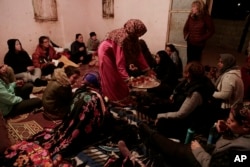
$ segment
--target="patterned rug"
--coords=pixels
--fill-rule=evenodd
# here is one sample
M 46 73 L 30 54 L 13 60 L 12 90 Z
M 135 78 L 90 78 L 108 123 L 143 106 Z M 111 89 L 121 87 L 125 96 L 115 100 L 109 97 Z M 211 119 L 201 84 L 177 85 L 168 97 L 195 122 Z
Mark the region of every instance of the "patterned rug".
M 30 120 L 32 121 L 21 122 L 17 123 L 18 122 L 14 122 L 8 121 L 7 124 L 7 128 L 9 132 L 9 137 L 11 141 L 13 144 L 17 142 L 17 141 L 29 139 L 28 138 L 35 134 L 39 132 L 44 129 L 34 120 Z
M 105 163 L 109 157 L 110 156 L 110 152 L 107 152 L 103 150 L 98 147 L 92 146 L 90 146 L 79 153 L 74 159 L 76 160 L 77 164 L 77 165 L 81 165 L 87 167 L 103 167 Z

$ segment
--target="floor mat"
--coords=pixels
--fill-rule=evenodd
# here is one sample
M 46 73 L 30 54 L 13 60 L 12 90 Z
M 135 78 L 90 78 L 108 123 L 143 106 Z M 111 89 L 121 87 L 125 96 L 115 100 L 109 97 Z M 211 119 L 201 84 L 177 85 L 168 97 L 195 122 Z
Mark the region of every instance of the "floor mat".
M 34 120 L 31 120 L 31 121 L 16 123 L 18 122 L 10 122 L 12 121 L 7 122 L 7 128 L 9 133 L 9 137 L 11 141 L 13 144 L 17 142 L 17 141 L 29 139 L 28 138 L 35 134 L 39 132 L 44 129 Z
M 92 146 L 91 146 L 86 149 L 80 152 L 74 159 L 76 160 L 77 164 L 77 165 L 81 165 L 85 164 L 86 166 L 87 167 L 103 167 L 105 163 L 109 157 L 109 152 L 107 152 L 103 150 L 98 147 Z

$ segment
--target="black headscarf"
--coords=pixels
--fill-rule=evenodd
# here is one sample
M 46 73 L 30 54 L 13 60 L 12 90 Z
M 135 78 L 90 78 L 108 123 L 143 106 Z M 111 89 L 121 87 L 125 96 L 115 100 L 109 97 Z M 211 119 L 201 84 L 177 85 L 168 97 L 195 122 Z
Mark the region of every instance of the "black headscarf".
M 19 41 L 20 45 L 21 44 L 19 40 L 17 39 L 10 39 L 7 41 L 9 52 L 15 52 L 15 47 L 16 41 Z

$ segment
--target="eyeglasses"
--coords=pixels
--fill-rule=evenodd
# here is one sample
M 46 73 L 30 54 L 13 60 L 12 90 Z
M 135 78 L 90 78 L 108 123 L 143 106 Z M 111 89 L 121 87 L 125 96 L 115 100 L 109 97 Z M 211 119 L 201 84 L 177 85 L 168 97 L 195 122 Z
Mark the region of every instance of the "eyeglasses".
M 49 43 L 49 40 L 44 40 L 43 43 Z

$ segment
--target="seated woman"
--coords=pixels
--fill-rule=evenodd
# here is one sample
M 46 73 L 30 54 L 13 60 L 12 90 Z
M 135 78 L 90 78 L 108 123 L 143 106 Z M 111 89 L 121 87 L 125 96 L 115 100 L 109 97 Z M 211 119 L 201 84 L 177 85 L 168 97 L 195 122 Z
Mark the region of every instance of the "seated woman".
M 49 37 L 45 36 L 41 36 L 40 38 L 39 36 L 39 43 L 37 46 L 35 51 L 32 55 L 32 59 L 34 67 L 39 68 L 40 68 L 42 72 L 42 76 L 45 76 L 53 73 L 55 68 L 60 67 L 58 68 L 63 67 L 64 64 L 61 62 L 56 66 L 54 62 L 51 61 L 54 59 L 58 59 L 62 56 L 61 55 L 56 53 L 55 49 L 51 46 Z
M 13 117 L 24 113 L 28 113 L 34 110 L 34 109 L 41 108 L 42 106 L 42 101 L 38 98 L 34 98 L 30 99 L 29 97 L 32 91 L 33 87 L 34 86 L 30 83 L 24 83 L 23 80 L 19 80 L 13 81 L 13 78 L 14 74 L 12 68 L 11 68 L 6 65 L 1 65 L 0 68 L 0 111 L 4 117 Z
M 21 44 L 19 40 L 17 39 L 9 39 L 7 42 L 9 50 L 6 54 L 4 58 L 4 63 L 9 66 L 14 70 L 15 76 L 16 78 L 24 80 L 24 82 L 33 82 L 35 86 L 45 86 L 47 85 L 47 81 L 45 80 L 41 80 L 41 69 L 39 68 L 35 68 L 33 65 L 33 63 L 27 52 L 23 49 Z
M 142 140 L 147 140 L 149 148 L 155 149 L 157 152 L 161 153 L 167 163 L 171 166 L 222 166 L 226 167 L 237 166 L 249 166 L 250 164 L 248 159 L 244 161 L 240 162 L 234 160 L 240 155 L 244 155 L 249 156 L 250 154 L 250 106 L 246 106 L 241 103 L 232 107 L 227 120 L 218 120 L 216 126 L 217 131 L 222 135 L 219 137 L 215 144 L 208 145 L 200 143 L 196 140 L 192 140 L 191 144 L 184 144 L 175 142 L 150 129 L 147 125 L 143 123 L 139 125 Z
M 173 91 L 174 87 L 177 85 L 178 81 L 177 75 L 177 71 L 173 62 L 164 50 L 161 50 L 160 52 L 159 50 L 155 56 L 155 61 L 156 63 L 154 67 L 153 65 L 153 70 L 154 70 L 156 74 L 156 78 L 160 80 L 161 82 L 160 86 L 149 90 L 149 92 L 154 92 L 158 96 L 166 98 L 170 98 L 169 97 Z
M 31 163 L 35 164 L 37 163 L 41 166 L 45 166 L 45 164 L 59 166 L 60 160 L 56 159 L 53 162 L 52 157 L 57 157 L 60 155 L 54 156 L 57 154 L 62 154 L 64 158 L 66 156 L 71 156 L 78 152 L 85 146 L 97 140 L 96 136 L 102 134 L 102 129 L 106 129 L 103 124 L 104 118 L 109 112 L 108 111 L 107 104 L 102 96 L 99 91 L 99 87 L 91 87 L 100 81 L 98 78 L 93 77 L 93 74 L 89 79 L 89 75 L 86 74 L 83 79 L 84 83 L 88 83 L 87 86 L 85 84 L 76 91 L 71 101 L 71 105 L 70 109 L 67 113 L 67 116 L 63 119 L 62 123 L 58 125 L 52 129 L 45 129 L 37 134 L 27 141 L 20 142 L 10 147 L 5 153 L 6 153 L 4 161 L 5 161 L 5 165 L 13 166 L 13 164 L 19 159 L 17 158 L 24 155 L 29 157 L 28 162 L 22 162 L 25 163 Z M 25 146 L 34 146 L 38 149 L 31 149 L 35 151 L 29 154 L 29 147 Z M 11 153 L 16 152 L 21 153 L 19 154 L 15 155 Z M 39 154 L 39 152 L 43 152 L 45 154 Z M 38 161 L 37 160 L 38 158 L 42 158 Z M 96 84 L 100 86 L 100 83 Z M 21 164 L 24 166 L 26 164 Z
M 206 77 L 204 73 L 204 68 L 202 64 L 198 62 L 191 62 L 186 65 L 184 72 L 185 79 L 174 89 L 173 93 L 170 97 L 170 103 L 165 107 L 166 113 L 161 113 L 157 114 L 156 126 L 159 132 L 169 137 L 179 138 L 182 142 L 185 138 L 186 132 L 188 127 L 192 127 L 197 132 L 205 129 L 210 127 L 214 121 L 212 118 L 213 116 L 211 111 L 207 111 L 209 103 L 215 90 L 215 88 L 211 80 Z
M 87 51 L 87 46 L 86 48 L 84 41 L 83 43 L 83 38 L 82 34 L 79 33 L 75 35 L 75 40 L 71 45 L 71 56 L 70 58 L 74 63 L 79 64 L 84 64 L 89 63 L 92 59 L 92 54 L 88 54 Z
M 180 56 L 179 58 L 179 53 L 175 46 L 172 44 L 166 44 L 165 49 L 165 50 L 172 60 L 176 66 L 178 78 L 182 78 L 183 70 L 183 66 Z
M 66 66 L 68 67 L 55 69 L 52 79 L 49 83 L 44 91 L 42 99 L 44 108 L 44 112 L 46 116 L 53 120 L 58 119 L 63 119 L 64 116 L 69 112 L 70 108 L 71 100 L 73 95 L 72 91 L 72 87 L 77 81 L 80 75 L 80 70 L 76 67 L 70 66 Z

